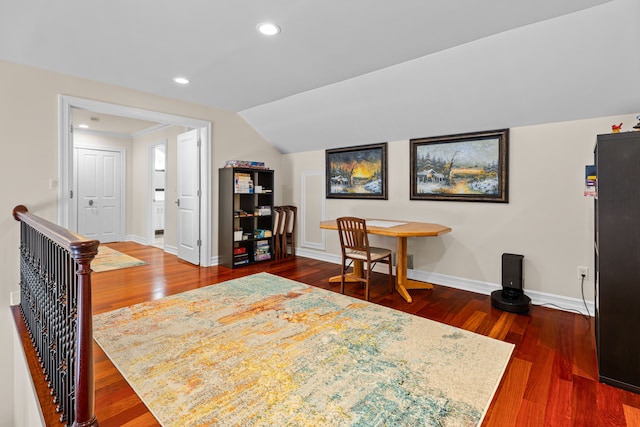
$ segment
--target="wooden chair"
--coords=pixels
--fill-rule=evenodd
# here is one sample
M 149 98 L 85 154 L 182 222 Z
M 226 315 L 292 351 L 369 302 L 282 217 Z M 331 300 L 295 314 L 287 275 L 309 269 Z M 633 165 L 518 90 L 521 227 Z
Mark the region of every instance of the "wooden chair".
M 272 232 L 274 243 L 274 252 L 276 261 L 283 258 L 286 251 L 286 241 L 283 242 L 283 238 L 285 230 L 286 225 L 287 209 L 283 206 L 273 206 L 274 216 L 273 234 Z
M 284 254 L 286 257 L 288 253 L 287 249 L 287 245 L 291 246 L 290 247 L 290 254 L 295 257 L 295 231 L 297 212 L 297 207 L 292 205 L 284 206 L 287 210 L 286 224 L 283 236 L 283 242 Z
M 363 272 L 364 277 L 357 275 L 349 275 L 350 278 L 365 284 L 365 299 L 369 302 L 370 294 L 370 275 L 373 268 L 377 262 L 387 263 L 389 267 L 389 290 L 393 291 L 392 255 L 392 251 L 388 249 L 373 247 L 369 245 L 366 223 L 364 219 L 353 217 L 342 217 L 337 219 L 337 224 L 341 247 L 342 254 L 341 291 L 344 295 L 344 284 L 347 270 L 351 264 L 359 262 L 366 263 L 366 268 Z

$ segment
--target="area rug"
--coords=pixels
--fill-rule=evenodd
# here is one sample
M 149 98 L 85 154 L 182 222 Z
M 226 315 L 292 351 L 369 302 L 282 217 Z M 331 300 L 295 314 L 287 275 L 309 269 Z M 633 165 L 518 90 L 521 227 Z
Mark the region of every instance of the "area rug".
M 100 245 L 98 249 L 98 254 L 91 263 L 91 269 L 95 272 L 100 272 L 138 266 L 148 264 L 145 262 L 103 245 Z
M 481 423 L 509 360 L 514 345 L 426 319 L 265 273 L 260 273 L 153 301 L 139 304 L 94 316 L 94 338 L 163 426 L 475 426 Z

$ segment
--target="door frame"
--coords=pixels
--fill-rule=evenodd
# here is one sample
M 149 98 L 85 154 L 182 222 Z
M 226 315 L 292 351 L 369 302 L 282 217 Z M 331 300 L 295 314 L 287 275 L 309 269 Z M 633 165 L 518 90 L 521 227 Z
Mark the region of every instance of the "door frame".
M 112 152 L 116 152 L 120 154 L 120 203 L 119 220 L 120 224 L 118 232 L 118 237 L 124 239 L 125 235 L 125 223 L 126 201 L 126 167 L 127 163 L 126 156 L 126 149 L 121 147 L 106 147 L 86 145 L 74 145 L 72 150 L 73 154 L 73 191 L 76 196 L 78 194 L 77 175 L 77 170 L 78 166 L 77 159 L 77 149 Z M 72 209 L 71 224 L 77 231 L 78 223 L 78 219 L 77 215 L 78 209 L 78 197 L 73 197 L 71 200 Z
M 200 266 L 212 266 L 211 252 L 211 243 L 212 239 L 211 230 L 212 219 L 211 198 L 211 183 L 212 123 L 208 121 L 115 104 L 64 95 L 59 95 L 59 151 L 58 168 L 59 178 L 58 201 L 58 221 L 61 226 L 69 228 L 72 203 L 71 191 L 73 187 L 73 147 L 72 124 L 72 109 L 77 108 L 102 113 L 173 125 L 200 129 L 201 135 L 200 177 L 201 183 L 200 226 L 201 243 L 200 258 Z

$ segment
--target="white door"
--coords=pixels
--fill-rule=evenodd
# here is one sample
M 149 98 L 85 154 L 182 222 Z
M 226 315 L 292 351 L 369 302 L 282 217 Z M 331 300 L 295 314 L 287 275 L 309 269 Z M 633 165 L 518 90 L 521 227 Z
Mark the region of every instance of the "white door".
M 177 249 L 178 257 L 188 262 L 198 265 L 200 264 L 200 182 L 199 178 L 200 174 L 199 167 L 200 162 L 199 131 L 195 129 L 177 136 L 177 193 L 178 197 L 177 204 Z
M 103 243 L 119 241 L 123 240 L 121 229 L 122 205 L 121 195 L 122 173 L 122 153 L 118 151 L 82 148 L 76 149 L 77 227 L 78 233 L 92 239 L 96 239 Z

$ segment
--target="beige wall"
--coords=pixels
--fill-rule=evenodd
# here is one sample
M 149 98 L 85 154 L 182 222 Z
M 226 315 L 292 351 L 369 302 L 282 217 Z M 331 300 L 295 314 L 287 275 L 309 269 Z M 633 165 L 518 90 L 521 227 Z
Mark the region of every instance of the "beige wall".
M 388 201 L 326 199 L 326 219 L 344 215 L 433 222 L 450 226 L 453 231 L 440 237 L 409 239 L 408 252 L 414 255 L 415 273 L 435 273 L 451 283 L 458 282 L 501 285 L 501 254 L 506 252 L 523 254 L 525 258 L 525 289 L 544 295 L 581 299 L 580 281 L 576 277 L 576 266 L 589 266 L 590 276 L 585 285 L 586 300 L 593 301 L 593 199 L 584 197 L 584 165 L 593 163 L 593 150 L 597 134 L 609 133 L 613 123 L 623 122 L 628 130 L 638 121 L 632 115 L 514 128 L 510 130 L 509 204 L 410 200 L 409 141 L 396 141 L 388 143 Z M 291 196 L 284 201 L 302 206 L 301 177 L 304 172 L 324 171 L 324 151 L 284 155 L 283 168 L 291 185 L 284 193 Z M 339 256 L 339 243 L 335 232 L 326 231 L 326 251 L 308 250 L 322 257 Z M 390 238 L 376 236 L 375 243 L 395 248 L 395 242 Z M 308 233 L 311 237 L 317 228 L 317 221 L 307 223 Z M 313 216 L 322 208 L 319 199 L 310 211 Z
M 0 343 L 12 342 L 12 322 L 8 308 L 11 296 L 19 287 L 18 253 L 19 231 L 18 223 L 11 217 L 12 207 L 23 203 L 33 212 L 53 222 L 57 222 L 57 191 L 49 189 L 49 180 L 58 178 L 58 109 L 59 95 L 66 95 L 198 119 L 212 122 L 212 157 L 211 195 L 213 208 L 211 241 L 213 257 L 217 255 L 217 169 L 230 159 L 264 160 L 269 167 L 280 170 L 281 155 L 244 121 L 237 114 L 218 109 L 160 97 L 122 88 L 6 62 L 0 60 L 0 147 L 2 154 L 0 160 L 0 263 Z M 0 388 L 0 401 L 5 402 L 0 408 L 0 420 L 12 420 L 13 345 L 4 345 L 0 351 L 0 377 L 4 380 Z M 282 186 L 282 178 L 276 173 L 276 184 Z

